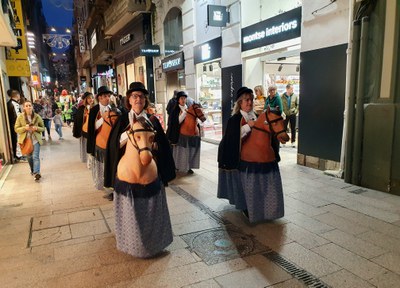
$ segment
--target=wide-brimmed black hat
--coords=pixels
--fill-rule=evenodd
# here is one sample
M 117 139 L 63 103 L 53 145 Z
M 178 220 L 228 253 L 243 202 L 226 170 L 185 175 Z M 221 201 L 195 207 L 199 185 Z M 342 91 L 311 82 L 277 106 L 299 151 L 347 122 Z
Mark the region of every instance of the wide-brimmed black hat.
M 180 91 L 176 93 L 176 99 L 179 99 L 181 97 L 186 97 L 187 99 L 188 96 L 186 92 L 184 91 Z
M 93 95 L 92 94 L 91 92 L 85 92 L 82 96 L 81 98 L 82 100 L 86 99 L 89 95 Z
M 138 91 L 142 92 L 146 95 L 150 94 L 149 93 L 147 89 L 146 91 L 144 84 L 140 82 L 133 82 L 129 85 L 129 89 L 131 92 Z
M 239 98 L 239 97 L 246 93 L 248 93 L 253 94 L 253 90 L 245 86 L 244 86 L 240 88 L 239 88 L 236 95 L 236 102 Z
M 106 86 L 102 86 L 98 88 L 97 92 L 97 96 L 99 96 L 105 94 L 112 94 L 113 92 Z

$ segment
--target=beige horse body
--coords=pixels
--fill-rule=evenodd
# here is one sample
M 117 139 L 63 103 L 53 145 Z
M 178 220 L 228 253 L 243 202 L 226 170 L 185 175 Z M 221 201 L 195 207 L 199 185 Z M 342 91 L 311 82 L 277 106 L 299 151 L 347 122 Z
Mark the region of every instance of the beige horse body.
M 202 122 L 206 121 L 206 117 L 204 115 L 200 105 L 196 103 L 195 103 L 188 108 L 185 120 L 182 123 L 180 127 L 180 134 L 188 136 L 199 136 L 200 132 L 197 123 L 197 118 L 199 118 Z
M 139 122 L 134 122 L 131 128 L 128 132 L 128 141 L 126 145 L 125 153 L 120 160 L 117 169 L 117 176 L 119 180 L 134 184 L 140 184 L 145 185 L 154 182 L 158 176 L 157 166 L 153 158 L 152 151 L 151 151 L 154 140 L 154 131 L 146 130 L 148 131 L 139 131 L 144 130 L 142 124 Z M 146 149 L 139 152 L 138 148 L 142 149 Z M 134 145 L 137 145 L 137 149 Z
M 283 144 L 287 142 L 289 138 L 284 128 L 284 123 L 282 117 L 271 112 L 268 109 L 258 117 L 252 130 L 248 138 L 244 140 L 241 149 L 241 160 L 249 162 L 262 163 L 266 163 L 271 162 L 275 160 L 275 154 L 273 149 L 271 145 L 271 138 L 274 132 L 278 140 Z

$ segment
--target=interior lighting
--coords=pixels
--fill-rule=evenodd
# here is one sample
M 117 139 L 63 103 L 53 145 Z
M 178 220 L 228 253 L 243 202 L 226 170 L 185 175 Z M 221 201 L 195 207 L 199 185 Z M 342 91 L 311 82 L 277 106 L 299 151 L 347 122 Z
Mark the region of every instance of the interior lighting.
M 33 36 L 29 36 L 27 37 L 28 41 L 35 41 L 35 38 Z
M 31 32 L 27 32 L 26 34 L 27 36 L 31 36 L 34 37 L 34 34 Z

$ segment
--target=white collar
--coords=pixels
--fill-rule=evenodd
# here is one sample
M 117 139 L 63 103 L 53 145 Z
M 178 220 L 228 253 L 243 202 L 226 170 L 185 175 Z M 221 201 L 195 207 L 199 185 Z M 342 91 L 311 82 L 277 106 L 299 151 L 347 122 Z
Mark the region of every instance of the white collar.
M 138 114 L 136 114 L 136 112 L 132 109 L 131 109 L 128 115 L 129 117 L 129 122 L 132 126 L 133 122 L 133 118 L 135 114 L 136 118 L 140 117 L 141 116 L 148 120 L 149 120 L 145 111 L 146 110 L 142 110 L 142 112 Z
M 249 112 L 246 112 L 242 110 L 240 110 L 241 115 L 244 117 L 247 123 L 250 119 L 251 120 L 255 121 L 257 118 L 253 110 Z

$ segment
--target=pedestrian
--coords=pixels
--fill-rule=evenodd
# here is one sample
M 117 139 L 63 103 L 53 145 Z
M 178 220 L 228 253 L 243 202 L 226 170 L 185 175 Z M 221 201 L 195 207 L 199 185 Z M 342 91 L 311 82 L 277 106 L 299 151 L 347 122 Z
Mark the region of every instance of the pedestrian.
M 62 128 L 63 124 L 62 113 L 60 109 L 56 109 L 55 112 L 55 116 L 53 117 L 53 121 L 55 125 L 55 129 L 57 133 L 59 136 L 59 140 L 63 140 Z
M 166 199 L 165 185 L 175 178 L 175 167 L 168 141 L 161 126 L 156 117 L 146 113 L 146 109 L 149 104 L 148 92 L 141 82 L 132 82 L 127 93 L 127 108 L 129 112 L 122 114 L 112 131 L 107 148 L 105 163 L 105 185 L 115 187 L 114 200 L 116 245 L 118 250 L 140 258 L 146 258 L 155 256 L 171 243 L 173 239 L 170 217 Z
M 64 102 L 64 106 L 62 114 L 63 116 L 63 121 L 68 125 L 66 126 L 70 127 L 72 120 L 72 112 L 71 103 L 69 102 Z
M 293 86 L 292 84 L 288 84 L 287 86 L 286 84 L 286 92 L 282 94 L 281 99 L 282 100 L 283 112 L 285 116 L 285 127 L 286 131 L 289 123 L 290 125 L 291 143 L 292 147 L 295 147 L 296 135 L 296 119 L 298 112 L 299 101 L 298 100 L 298 95 L 293 92 Z
M 265 220 L 272 220 L 283 217 L 284 213 L 283 192 L 281 179 L 278 165 L 272 148 L 268 141 L 255 142 L 257 147 L 265 147 L 268 149 L 262 151 L 257 149 L 252 149 L 253 157 L 253 161 L 246 160 L 244 152 L 244 146 L 247 141 L 253 140 L 251 135 L 256 123 L 257 117 L 253 110 L 253 102 L 254 98 L 252 90 L 246 87 L 242 87 L 237 91 L 236 100 L 232 115 L 228 121 L 225 133 L 219 145 L 218 152 L 218 164 L 219 168 L 218 181 L 218 198 L 228 199 L 230 204 L 234 204 L 237 209 L 242 210 L 244 215 L 253 223 Z M 263 158 L 265 155 L 257 157 L 257 153 L 269 153 L 268 157 Z M 269 133 L 260 133 L 267 135 L 270 140 Z M 261 158 L 268 159 L 261 162 Z M 282 120 L 281 116 L 277 115 Z M 283 128 L 283 122 L 281 124 Z
M 13 152 L 13 156 L 18 162 L 21 158 L 17 153 L 17 134 L 14 130 L 15 123 L 18 116 L 21 113 L 19 101 L 20 101 L 20 93 L 16 90 L 10 90 L 8 91 L 10 99 L 7 103 L 7 108 L 9 121 L 11 138 Z
M 44 99 L 43 102 L 43 108 L 41 114 L 46 130 L 43 132 L 42 136 L 45 137 L 45 132 L 47 129 L 48 139 L 48 140 L 52 140 L 50 130 L 51 132 L 51 121 L 53 117 L 53 114 L 51 105 L 47 99 Z
M 33 146 L 33 151 L 29 154 L 27 156 L 31 174 L 34 176 L 35 181 L 39 181 L 41 177 L 40 166 L 40 145 L 42 145 L 42 141 L 41 134 L 45 129 L 43 121 L 39 114 L 34 112 L 32 103 L 29 101 L 25 101 L 23 108 L 23 113 L 20 114 L 17 119 L 14 128 L 16 133 L 18 133 L 18 143 L 23 145 L 25 138 L 30 138 L 32 142 Z
M 73 136 L 80 139 L 80 158 L 83 163 L 87 163 L 88 160 L 86 148 L 87 147 L 87 143 L 88 123 L 90 110 L 94 104 L 94 95 L 90 92 L 85 92 L 81 98 L 82 103 L 79 107 L 77 112 L 75 116 L 73 130 Z
M 268 88 L 268 96 L 265 101 L 264 110 L 268 108 L 269 107 L 272 111 L 276 111 L 277 113 L 281 114 L 283 110 L 282 100 L 277 91 L 277 87 L 274 85 L 270 85 Z M 280 149 L 280 144 L 276 137 L 274 135 L 271 140 L 272 142 L 272 146 L 274 150 L 277 161 L 280 162 L 281 158 L 279 153 Z
M 255 98 L 254 101 L 254 110 L 257 115 L 259 115 L 263 112 L 265 104 L 266 99 L 263 86 L 262 85 L 258 85 L 254 87 Z

